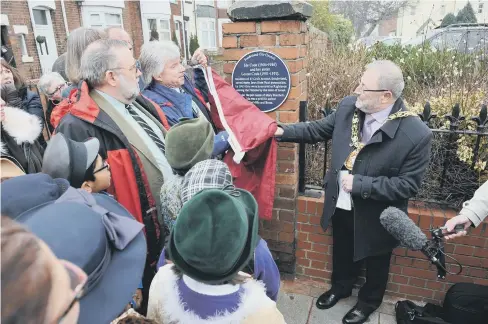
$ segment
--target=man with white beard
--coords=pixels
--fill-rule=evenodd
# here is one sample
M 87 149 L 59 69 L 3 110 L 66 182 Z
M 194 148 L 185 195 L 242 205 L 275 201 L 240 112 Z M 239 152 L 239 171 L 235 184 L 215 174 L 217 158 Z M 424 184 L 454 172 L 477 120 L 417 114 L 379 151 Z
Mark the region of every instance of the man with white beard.
M 381 304 L 387 284 L 391 252 L 398 242 L 380 225 L 379 217 L 383 210 L 390 206 L 394 206 L 407 213 L 408 200 L 417 193 L 429 162 L 432 134 L 428 127 L 413 113 L 407 110 L 401 98 L 404 85 L 402 70 L 391 61 L 376 61 L 368 65 L 353 96 L 346 97 L 340 102 L 336 111 L 323 119 L 307 123 L 280 126 L 275 134 L 282 142 L 296 142 L 315 143 L 332 139 L 332 155 L 331 164 L 324 180 L 325 201 L 321 224 L 324 231 L 328 228 L 330 218 L 333 226 L 333 249 L 332 288 L 318 298 L 316 306 L 321 309 L 332 308 L 340 299 L 350 296 L 360 269 L 361 261 L 366 263 L 366 282 L 359 291 L 358 303 L 343 317 L 343 323 L 364 323 Z
M 148 248 L 147 264 L 144 279 L 144 288 L 148 289 L 155 270 L 155 266 L 164 243 L 160 210 L 159 192 L 163 182 L 173 178 L 173 173 L 165 156 L 164 127 L 159 113 L 160 109 L 140 96 L 138 81 L 141 73 L 126 41 L 106 39 L 93 42 L 85 49 L 81 60 L 80 73 L 83 81 L 79 86 L 77 95 L 69 108 L 69 113 L 61 121 L 56 131 L 77 142 L 82 142 L 91 137 L 97 137 L 100 143 L 100 154 L 110 167 L 112 178 L 112 184 L 108 191 L 140 222 L 145 225 Z M 139 102 L 146 103 L 143 107 Z

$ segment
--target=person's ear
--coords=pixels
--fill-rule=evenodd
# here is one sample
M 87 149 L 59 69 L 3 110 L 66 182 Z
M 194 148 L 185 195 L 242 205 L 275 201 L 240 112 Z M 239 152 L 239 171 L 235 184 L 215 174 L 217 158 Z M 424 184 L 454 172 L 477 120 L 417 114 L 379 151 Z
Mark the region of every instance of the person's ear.
M 163 72 L 162 72 L 158 75 L 153 77 L 156 81 L 160 83 L 162 82 L 162 78 Z
M 105 72 L 105 77 L 107 81 L 108 84 L 114 87 L 117 85 L 117 78 L 115 72 L 109 70 Z
M 88 192 L 88 193 L 92 193 L 92 191 L 93 191 L 91 186 L 89 182 L 87 181 L 86 181 L 81 185 L 81 189 L 82 189 Z

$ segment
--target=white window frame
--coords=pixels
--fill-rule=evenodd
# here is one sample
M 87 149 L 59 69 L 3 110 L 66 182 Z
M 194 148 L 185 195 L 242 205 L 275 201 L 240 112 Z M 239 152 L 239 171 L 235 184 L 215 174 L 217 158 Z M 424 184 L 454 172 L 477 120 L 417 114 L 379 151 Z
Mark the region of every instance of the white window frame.
M 162 33 L 168 33 L 170 39 L 166 39 L 171 41 L 172 37 L 172 33 L 170 16 L 153 15 L 149 15 L 145 14 L 143 18 L 143 24 L 144 42 L 148 42 L 150 38 L 150 34 L 151 30 L 149 26 L 148 21 L 150 19 L 155 19 L 157 23 L 157 31 L 159 35 L 159 40 L 166 40 L 161 37 Z M 162 29 L 161 26 L 161 21 L 167 21 L 168 23 L 168 29 Z
M 484 3 L 480 2 L 478 5 L 478 14 L 482 14 L 483 12 L 484 7 Z
M 226 23 L 230 23 L 231 21 L 230 19 L 226 18 L 220 18 L 222 19 L 218 19 L 218 33 L 219 31 L 218 38 L 219 41 L 217 46 L 222 47 L 223 33 L 223 29 L 222 25 Z
M 215 18 L 198 18 L 198 39 L 200 47 L 207 49 L 216 49 L 218 45 L 216 39 L 218 31 L 218 26 L 216 26 L 216 22 Z M 211 30 L 210 29 L 204 30 L 203 29 L 202 23 L 207 23 L 205 24 L 212 23 L 213 25 L 213 44 L 210 42 L 209 44 L 205 42 L 204 41 L 203 33 L 206 32 L 211 32 Z
M 82 6 L 83 26 L 86 27 L 93 27 L 91 23 L 90 19 L 92 14 L 99 14 L 101 19 L 101 24 L 94 26 L 96 28 L 104 29 L 108 27 L 114 26 L 118 26 L 124 29 L 123 20 L 123 15 L 122 8 L 117 7 L 101 6 L 93 6 Z M 105 14 L 112 14 L 119 15 L 121 24 L 119 25 L 108 25 L 105 18 Z
M 22 62 L 26 63 L 30 63 L 34 61 L 33 57 L 29 55 L 28 50 L 26 43 L 26 38 L 24 37 L 28 34 L 28 30 L 27 26 L 23 25 L 13 25 L 14 34 L 18 36 L 20 41 L 22 57 Z

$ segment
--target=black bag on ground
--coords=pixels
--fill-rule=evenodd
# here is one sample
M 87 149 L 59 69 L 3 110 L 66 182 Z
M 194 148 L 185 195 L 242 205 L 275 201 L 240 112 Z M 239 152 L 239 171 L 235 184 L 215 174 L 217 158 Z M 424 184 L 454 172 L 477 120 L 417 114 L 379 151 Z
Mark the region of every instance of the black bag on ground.
M 446 294 L 443 305 L 444 313 L 443 318 L 453 324 L 484 324 L 488 323 L 488 286 L 470 283 L 458 283 L 450 287 Z
M 443 320 L 443 312 L 442 307 L 432 304 L 428 303 L 423 307 L 417 305 L 411 301 L 407 300 L 403 300 L 396 303 L 395 308 L 396 318 L 397 324 L 450 324 Z

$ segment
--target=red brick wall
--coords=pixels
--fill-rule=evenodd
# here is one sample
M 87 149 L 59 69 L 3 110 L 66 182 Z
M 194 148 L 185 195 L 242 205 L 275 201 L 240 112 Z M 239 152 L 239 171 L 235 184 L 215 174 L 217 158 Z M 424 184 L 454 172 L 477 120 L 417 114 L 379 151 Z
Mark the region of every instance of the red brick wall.
M 83 25 L 82 24 L 81 10 L 80 8 L 75 1 L 64 1 L 65 5 L 66 17 L 67 18 L 68 28 L 70 32 L 75 29 Z M 61 6 L 57 4 L 56 3 L 57 8 L 61 8 Z
M 290 20 L 286 21 L 240 22 L 223 24 L 223 59 L 225 63 L 223 69 L 227 81 L 231 83 L 231 74 L 236 63 L 242 56 L 256 49 L 262 49 L 273 52 L 282 58 L 290 70 L 292 88 L 286 102 L 268 115 L 280 122 L 287 123 L 297 122 L 299 118 L 299 101 L 307 99 L 307 82 L 305 78 L 307 66 L 306 51 L 306 45 L 308 41 L 308 30 L 304 22 Z M 295 262 L 295 212 L 298 182 L 298 149 L 296 144 L 288 143 L 279 143 L 274 207 L 272 221 L 261 221 L 260 234 L 267 242 L 276 259 L 281 270 L 287 272 L 294 272 Z
M 180 30 L 177 34 L 176 31 L 176 21 L 175 21 L 173 16 L 181 16 L 181 7 L 182 1 L 178 1 L 176 4 L 172 3 L 170 3 L 171 11 L 171 21 L 170 19 L 171 28 L 172 34 L 171 32 L 171 37 L 173 36 L 173 32 L 175 32 L 175 36 L 177 37 L 178 43 L 179 46 L 181 51 L 183 51 L 183 46 L 182 42 L 183 36 L 182 30 Z
M 27 1 L 2 1 L 2 14 L 8 15 L 10 27 L 8 27 L 9 35 L 15 59 L 20 72 L 26 79 L 39 79 L 41 70 L 30 16 Z M 66 51 L 66 43 L 67 39 L 62 12 L 61 1 L 56 1 L 56 10 L 50 12 L 53 25 L 53 29 L 56 40 L 58 55 L 60 55 Z M 26 42 L 29 56 L 33 57 L 34 62 L 30 63 L 26 63 L 22 62 L 21 46 L 19 36 L 15 35 L 13 31 L 13 25 L 26 25 L 28 29 L 29 33 L 26 37 Z M 72 1 L 65 1 L 66 14 L 68 23 L 68 27 L 70 31 L 81 26 L 81 19 L 79 7 Z
M 2 14 L 6 14 L 9 19 L 9 25 L 8 29 L 9 37 L 14 55 L 15 60 L 20 73 L 27 79 L 34 79 L 39 77 L 41 69 L 37 53 L 36 45 L 31 22 L 27 1 L 2 1 L 1 8 Z M 13 29 L 13 25 L 25 25 L 28 29 L 28 35 L 25 36 L 28 54 L 35 60 L 31 63 L 22 63 L 22 55 L 20 39 L 20 35 L 15 35 Z
M 381 21 L 378 27 L 378 35 L 381 36 L 389 36 L 390 34 L 391 33 L 396 31 L 397 27 L 397 17 L 395 16 L 393 17 L 392 17 L 387 20 Z
M 140 1 L 125 1 L 125 7 L 123 10 L 123 24 L 124 29 L 128 32 L 131 37 L 133 41 L 134 47 L 134 55 L 137 59 L 140 54 L 140 50 L 144 42 L 141 19 L 140 6 Z
M 437 280 L 436 268 L 428 262 L 422 253 L 399 248 L 395 249 L 391 261 L 390 272 L 386 295 L 428 302 L 442 302 L 446 291 L 453 283 L 462 282 L 470 282 L 488 285 L 488 221 L 471 231 L 469 235 L 446 244 L 446 252 L 463 264 L 463 271 L 461 275 L 447 275 L 446 280 Z M 320 219 L 323 208 L 323 199 L 299 197 L 297 203 L 297 244 L 296 257 L 297 261 L 296 272 L 298 276 L 305 277 L 330 283 L 332 268 L 332 231 L 330 227 L 325 234 L 320 226 Z M 436 227 L 444 225 L 447 219 L 455 216 L 455 211 L 449 210 L 428 209 L 412 203 L 409 207 L 409 216 L 426 234 L 431 225 Z M 364 273 L 357 283 L 361 285 L 364 281 Z

